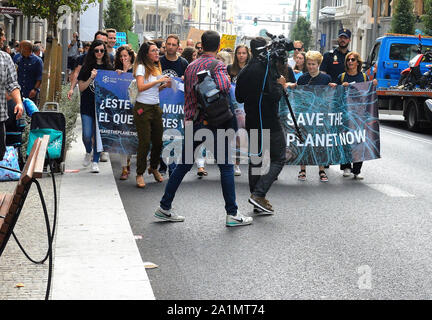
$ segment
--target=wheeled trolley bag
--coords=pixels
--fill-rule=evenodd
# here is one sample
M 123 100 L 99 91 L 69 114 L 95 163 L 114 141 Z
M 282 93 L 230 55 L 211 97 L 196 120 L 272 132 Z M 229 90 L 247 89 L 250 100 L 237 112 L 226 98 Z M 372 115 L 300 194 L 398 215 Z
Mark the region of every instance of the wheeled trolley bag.
M 27 156 L 32 148 L 33 143 L 36 139 L 45 135 L 49 135 L 50 138 L 48 146 L 47 155 L 53 167 L 53 172 L 57 172 L 64 173 L 65 163 L 66 127 L 66 121 L 63 113 L 58 112 L 58 103 L 48 102 L 43 106 L 42 111 L 33 114 L 32 117 L 28 142 L 27 149 Z M 46 111 L 49 105 L 55 106 L 52 111 Z

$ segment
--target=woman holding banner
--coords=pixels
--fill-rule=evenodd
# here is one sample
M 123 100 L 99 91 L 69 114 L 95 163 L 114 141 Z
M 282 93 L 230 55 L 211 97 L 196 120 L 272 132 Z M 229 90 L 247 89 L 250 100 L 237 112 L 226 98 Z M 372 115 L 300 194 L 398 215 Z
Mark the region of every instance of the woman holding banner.
M 133 73 L 133 66 L 135 59 L 135 53 L 128 45 L 124 45 L 119 47 L 116 51 L 114 64 L 114 68 L 119 75 L 123 73 Z M 130 163 L 131 155 L 121 154 L 122 174 L 121 172 L 120 180 L 127 180 L 129 176 L 130 172 Z
M 82 122 L 82 137 L 86 152 L 83 164 L 87 168 L 91 163 L 91 173 L 99 173 L 99 169 L 98 165 L 100 156 L 100 152 L 98 152 L 97 143 L 98 139 L 97 124 L 95 106 L 94 80 L 96 77 L 99 69 L 108 70 L 113 70 L 105 43 L 100 40 L 95 40 L 91 44 L 83 65 L 78 76 L 78 83 L 81 94 L 80 105 L 80 110 Z M 91 154 L 93 150 L 93 160 Z
M 162 139 L 163 133 L 162 110 L 159 105 L 159 91 L 167 87 L 171 87 L 171 80 L 169 76 L 162 76 L 162 72 L 161 65 L 159 61 L 159 50 L 154 42 L 147 41 L 141 45 L 134 63 L 133 72 L 138 88 L 138 93 L 135 105 L 133 111 L 134 120 L 138 136 L 137 165 L 137 174 L 136 181 L 137 187 L 141 188 L 145 187 L 143 175 L 147 166 L 147 155 L 151 144 L 150 166 L 148 169 L 149 174 L 152 174 L 157 182 L 162 182 L 163 178 L 157 168 L 159 164 L 163 145 Z
M 319 68 L 323 60 L 323 57 L 321 53 L 317 51 L 308 51 L 306 54 L 306 65 L 308 72 L 302 75 L 297 81 L 297 85 L 328 85 L 332 87 L 336 87 L 336 84 L 331 82 L 331 77 L 324 73 L 320 72 Z M 328 177 L 326 174 L 324 166 L 319 166 L 319 178 L 321 182 L 328 182 Z M 306 181 L 306 166 L 301 164 L 301 169 L 297 178 L 301 181 Z
M 361 71 L 363 62 L 360 56 L 357 52 L 350 52 L 346 55 L 345 62 L 345 72 L 339 75 L 338 78 L 337 84 L 346 87 L 353 83 L 362 82 L 366 82 L 367 78 L 366 74 Z M 343 170 L 343 176 L 348 177 L 352 174 L 354 175 L 354 179 L 363 180 L 364 178 L 360 173 L 363 162 L 356 162 L 352 164 L 350 163 L 340 165 L 340 169 Z M 372 84 L 377 85 L 377 81 L 378 80 L 374 79 Z

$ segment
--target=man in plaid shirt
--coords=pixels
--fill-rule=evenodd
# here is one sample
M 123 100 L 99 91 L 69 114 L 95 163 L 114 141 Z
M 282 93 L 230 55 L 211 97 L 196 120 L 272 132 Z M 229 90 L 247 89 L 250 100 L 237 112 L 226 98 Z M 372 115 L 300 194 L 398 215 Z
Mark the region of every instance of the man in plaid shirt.
M 223 196 L 225 201 L 226 219 L 226 227 L 247 225 L 252 223 L 252 218 L 241 215 L 238 211 L 236 200 L 233 163 L 229 158 L 231 143 L 228 138 L 224 140 L 224 153 L 218 152 L 216 128 L 207 127 L 202 116 L 197 114 L 198 108 L 197 98 L 195 93 L 194 86 L 198 79 L 197 73 L 206 69 L 215 61 L 220 45 L 220 37 L 218 33 L 214 31 L 207 31 L 202 34 L 201 40 L 204 51 L 200 58 L 191 63 L 187 68 L 184 75 L 185 104 L 184 108 L 185 116 L 185 133 L 193 125 L 194 136 L 196 131 L 204 128 L 208 129 L 213 133 L 215 157 L 219 166 Z M 183 163 L 177 164 L 172 174 L 169 178 L 164 194 L 160 202 L 160 206 L 154 214 L 155 217 L 166 221 L 179 222 L 184 221 L 184 217 L 176 214 L 171 210 L 171 205 L 174 199 L 175 194 L 185 175 L 189 172 L 193 165 L 194 161 L 184 162 L 187 158 L 184 140 L 183 149 Z M 219 62 L 214 69 L 214 80 L 219 90 L 228 94 L 231 86 L 226 67 L 222 62 Z M 222 128 L 226 129 L 232 128 L 232 120 L 229 120 Z M 192 151 L 202 143 L 202 141 L 193 141 L 193 146 Z M 185 140 L 193 138 L 185 136 Z
M 16 115 L 16 119 L 20 119 L 23 112 L 23 107 L 20 92 L 20 87 L 17 80 L 17 75 L 14 63 L 10 55 L 4 51 L 0 51 L 0 160 L 2 159 L 6 150 L 6 143 L 5 122 L 8 118 L 8 111 L 6 97 L 6 91 L 15 102 L 14 112 Z M 3 28 L 0 27 L 0 47 L 3 47 L 4 41 L 6 40 Z

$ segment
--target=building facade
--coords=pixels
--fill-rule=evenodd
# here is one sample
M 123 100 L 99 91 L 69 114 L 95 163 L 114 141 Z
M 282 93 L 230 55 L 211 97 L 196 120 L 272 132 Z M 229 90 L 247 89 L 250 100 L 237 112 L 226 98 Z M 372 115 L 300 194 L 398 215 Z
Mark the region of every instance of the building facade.
M 316 36 L 315 43 L 317 48 L 324 52 L 334 49 L 337 45 L 337 34 L 339 29 L 344 28 L 350 29 L 352 33 L 351 44 L 351 50 L 359 52 L 364 60 L 366 59 L 375 41 L 372 37 L 374 24 L 376 24 L 376 36 L 377 38 L 391 31 L 391 21 L 395 4 L 395 0 L 377 0 L 376 7 L 377 17 L 374 16 L 374 0 L 322 0 L 313 2 L 311 17 L 313 30 Z M 419 22 L 421 14 L 424 14 L 423 0 L 414 0 L 414 10 Z M 316 31 L 318 26 L 318 33 Z

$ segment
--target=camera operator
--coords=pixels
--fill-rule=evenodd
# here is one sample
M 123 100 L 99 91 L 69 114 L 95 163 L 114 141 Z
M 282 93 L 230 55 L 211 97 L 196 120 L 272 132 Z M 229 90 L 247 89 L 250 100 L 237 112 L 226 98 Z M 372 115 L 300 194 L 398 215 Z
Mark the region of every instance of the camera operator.
M 237 79 L 235 95 L 236 99 L 239 103 L 244 103 L 246 115 L 246 128 L 250 138 L 252 129 L 258 130 L 258 138 L 259 154 L 262 158 L 266 150 L 270 150 L 270 168 L 267 174 L 263 175 L 253 175 L 255 171 L 262 167 L 262 162 L 256 164 L 251 159 L 253 155 L 250 153 L 249 162 L 249 185 L 251 194 L 249 201 L 254 207 L 255 214 L 273 214 L 274 210 L 272 206 L 266 198 L 267 193 L 283 168 L 285 161 L 286 139 L 280 121 L 278 113 L 279 103 L 283 93 L 283 86 L 286 82 L 285 78 L 279 76 L 276 71 L 269 67 L 267 78 L 263 92 L 263 86 L 267 68 L 267 63 L 259 59 L 259 54 L 267 49 L 259 49 L 267 45 L 267 41 L 263 37 L 258 37 L 250 41 L 251 50 L 253 57 L 247 66 L 242 69 Z M 270 145 L 262 145 L 262 138 L 263 130 L 270 130 Z M 260 97 L 262 93 L 261 109 L 260 113 Z

